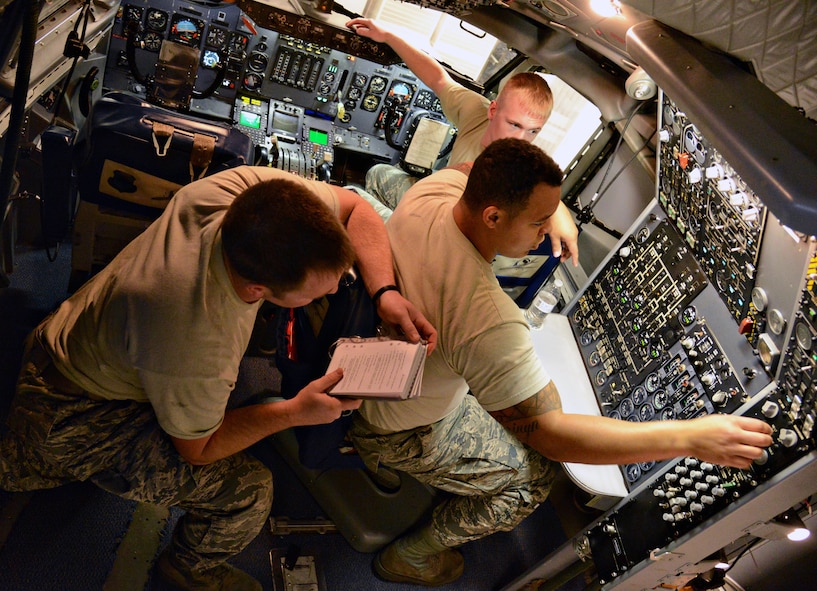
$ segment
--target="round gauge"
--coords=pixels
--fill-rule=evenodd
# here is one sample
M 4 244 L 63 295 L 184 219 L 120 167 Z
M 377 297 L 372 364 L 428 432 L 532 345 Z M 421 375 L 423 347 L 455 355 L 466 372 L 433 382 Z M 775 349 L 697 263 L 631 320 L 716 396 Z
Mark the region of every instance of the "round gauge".
M 336 79 L 336 75 L 335 73 L 331 71 L 327 71 L 323 76 L 323 80 L 327 83 L 331 84 Z
M 364 45 L 363 38 L 357 35 L 355 35 L 348 39 L 349 47 L 349 53 L 353 55 L 360 54 Z
M 258 52 L 252 52 L 247 59 L 247 67 L 251 70 L 257 72 L 264 72 L 268 64 L 268 58 L 265 54 Z
M 592 332 L 588 330 L 582 332 L 580 336 L 580 342 L 583 346 L 587 346 L 595 340 Z
M 146 25 L 148 29 L 155 31 L 164 31 L 168 22 L 168 15 L 166 12 L 156 9 L 149 9 L 146 15 Z
M 395 97 L 399 98 L 401 101 L 405 101 L 409 99 L 413 94 L 413 89 L 407 84 L 399 81 L 394 83 L 391 89 L 390 94 Z
M 347 98 L 354 101 L 358 100 L 362 95 L 362 91 L 360 88 L 354 86 L 349 89 L 347 94 Z
M 321 95 L 325 96 L 329 95 L 332 91 L 331 85 L 323 83 L 321 85 L 320 83 L 318 94 Z
M 157 52 L 160 50 L 162 41 L 162 36 L 155 31 L 151 31 L 146 33 L 143 40 L 144 46 L 145 49 L 150 51 Z
M 601 362 L 601 357 L 598 351 L 593 351 L 589 357 L 588 360 L 589 365 L 592 367 L 598 366 Z
M 764 311 L 768 304 L 768 297 L 767 293 L 763 288 L 759 287 L 754 287 L 751 292 L 751 300 L 756 309 L 760 312 Z
M 675 411 L 671 408 L 664 408 L 660 414 L 660 420 L 673 420 L 676 416 Z
M 642 470 L 642 472 L 647 472 L 651 470 L 655 465 L 655 461 L 651 461 L 649 462 L 644 462 L 639 464 Z
M 634 412 L 635 408 L 633 402 L 629 398 L 625 398 L 620 404 L 618 410 L 622 418 L 626 418 L 630 416 Z
M 642 351 L 642 355 L 647 355 L 648 348 L 651 344 L 651 338 L 649 334 L 640 334 L 637 339 L 637 343 Z
M 697 235 L 700 230 L 701 226 L 700 222 L 696 216 L 690 214 L 687 223 L 689 228 L 689 232 L 692 234 Z
M 640 478 L 641 474 L 641 470 L 638 464 L 628 464 L 624 469 L 625 475 L 628 481 L 628 482 L 632 483 L 636 481 Z
M 256 90 L 261 87 L 263 80 L 262 76 L 256 73 L 248 72 L 244 79 L 244 87 L 249 90 Z
M 210 49 L 206 49 L 202 54 L 202 66 L 212 69 L 218 67 L 221 60 L 219 53 Z
M 229 52 L 239 53 L 244 52 L 246 48 L 249 40 L 247 36 L 239 33 L 232 33 L 229 45 Z
M 344 106 L 347 111 L 354 110 L 356 107 L 356 102 L 352 100 L 348 100 L 344 101 Z
M 614 419 L 617 420 L 621 420 L 621 417 L 617 410 L 613 410 L 608 414 L 608 418 Z
M 367 79 L 366 75 L 360 74 L 355 74 L 353 80 L 353 85 L 362 88 L 365 86 Z
M 640 421 L 645 422 L 650 421 L 654 418 L 655 414 L 655 408 L 650 404 L 645 404 L 639 407 L 638 414 Z
M 207 46 L 219 49 L 223 49 L 226 47 L 228 40 L 228 31 L 221 28 L 211 26 L 208 32 L 205 43 Z
M 155 8 L 151 8 L 145 17 L 145 23 L 150 31 L 164 31 L 167 24 L 167 13 L 161 10 L 156 10 Z
M 648 239 L 650 235 L 650 231 L 649 227 L 644 226 L 638 230 L 635 236 L 636 243 L 644 243 Z
M 658 389 L 661 384 L 661 380 L 657 373 L 652 373 L 647 376 L 644 385 L 648 392 L 654 392 Z
M 729 293 L 730 291 L 732 276 L 730 272 L 724 269 L 717 269 L 715 276 L 715 282 L 720 292 L 725 293 Z
M 372 94 L 370 94 L 365 96 L 363 100 L 361 105 L 364 110 L 372 112 L 376 110 L 379 103 L 378 97 Z
M 694 323 L 697 318 L 697 309 L 693 306 L 688 306 L 682 311 L 680 319 L 681 323 L 685 326 L 689 326 Z
M 415 102 L 415 106 L 428 110 L 432 109 L 433 101 L 433 94 L 426 90 L 420 90 L 417 95 Z
M 601 370 L 596 374 L 595 381 L 598 386 L 602 386 L 606 383 L 608 376 L 606 371 L 605 370 Z
M 340 121 L 343 123 L 348 123 L 351 121 L 352 117 L 351 111 L 350 113 L 348 109 L 340 116 Z
M 794 329 L 797 345 L 806 352 L 812 349 L 813 337 L 810 327 L 806 322 L 799 320 L 796 324 Z
M 375 93 L 381 93 L 386 89 L 387 80 L 381 76 L 375 76 L 371 79 L 369 87 L 369 91 Z
M 308 35 L 312 27 L 312 22 L 306 18 L 302 18 L 297 21 L 295 25 L 295 29 L 298 34 L 298 37 L 302 39 L 306 39 L 310 37 Z
M 768 325 L 771 332 L 776 335 L 782 334 L 786 326 L 786 321 L 781 311 L 775 308 L 769 311 L 767 315 Z
M 141 21 L 143 10 L 141 7 L 131 6 L 127 6 L 124 11 L 124 21 Z
M 640 405 L 647 401 L 647 394 L 645 388 L 639 385 L 633 392 L 631 396 L 636 405 Z
M 171 32 L 175 40 L 191 46 L 197 45 L 201 36 L 201 32 L 203 28 L 203 22 L 183 17 L 175 21 L 172 25 Z

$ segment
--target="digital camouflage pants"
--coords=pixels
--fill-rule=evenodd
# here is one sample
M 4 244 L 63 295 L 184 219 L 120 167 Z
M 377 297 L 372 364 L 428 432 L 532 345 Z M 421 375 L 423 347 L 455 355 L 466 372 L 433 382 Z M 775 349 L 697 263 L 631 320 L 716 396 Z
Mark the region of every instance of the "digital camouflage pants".
M 379 164 L 370 168 L 367 172 L 365 182 L 365 189 L 379 201 L 392 210 L 396 208 L 404 193 L 419 179 L 411 175 L 396 166 L 385 164 Z
M 169 438 L 160 427 L 149 404 L 126 401 L 104 401 L 91 399 L 56 373 L 47 355 L 34 338 L 30 338 L 7 423 L 0 439 L 0 488 L 10 491 L 25 491 L 55 487 L 72 481 L 90 481 L 105 490 L 127 499 L 185 510 L 174 531 L 168 550 L 192 570 L 203 571 L 220 564 L 247 546 L 256 536 L 265 522 L 272 503 L 272 476 L 264 465 L 244 452 L 204 466 L 192 466 L 181 458 Z
M 431 518 L 434 535 L 440 543 L 448 547 L 455 547 L 498 531 L 510 531 L 537 508 L 547 497 L 555 475 L 554 464 L 532 449 L 525 446 L 481 407 L 474 397 L 468 395 L 458 409 L 447 417 L 429 426 L 383 435 L 374 433 L 359 415 L 349 432 L 352 441 L 364 461 L 371 470 L 376 470 L 378 463 L 410 474 L 421 482 L 454 494 L 435 507 Z

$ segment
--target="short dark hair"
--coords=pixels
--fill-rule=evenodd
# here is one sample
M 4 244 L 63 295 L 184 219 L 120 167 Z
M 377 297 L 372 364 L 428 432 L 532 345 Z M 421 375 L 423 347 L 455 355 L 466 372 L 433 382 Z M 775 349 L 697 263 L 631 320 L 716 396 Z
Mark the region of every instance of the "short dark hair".
M 275 179 L 255 184 L 238 195 L 227 210 L 221 226 L 223 249 L 232 268 L 244 279 L 266 286 L 275 294 L 287 293 L 302 286 L 309 272 L 334 272 L 341 273 L 353 265 L 355 258 L 354 249 L 346 232 L 338 217 L 309 189 L 297 182 L 285 179 Z
M 491 205 L 501 208 L 514 217 L 524 210 L 535 187 L 543 182 L 552 187 L 560 187 L 563 179 L 563 172 L 557 163 L 541 149 L 530 142 L 513 138 L 504 138 L 496 140 L 487 146 L 475 161 L 462 197 L 465 204 L 473 212 L 479 212 Z

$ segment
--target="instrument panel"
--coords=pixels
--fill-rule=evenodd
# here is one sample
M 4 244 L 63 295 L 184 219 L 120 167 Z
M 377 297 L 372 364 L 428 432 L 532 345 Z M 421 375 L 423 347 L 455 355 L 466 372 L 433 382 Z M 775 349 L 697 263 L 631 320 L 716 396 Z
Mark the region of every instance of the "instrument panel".
M 710 542 L 701 533 L 727 511 L 748 511 L 746 519 L 757 520 L 748 507 L 758 496 L 773 490 L 781 512 L 805 494 L 796 475 L 814 472 L 817 385 L 812 381 L 817 371 L 817 252 L 814 241 L 785 227 L 696 125 L 676 102 L 661 92 L 659 119 L 659 145 L 656 197 L 566 310 L 602 415 L 628 421 L 688 419 L 718 412 L 755 417 L 772 426 L 774 443 L 748 470 L 713 465 L 691 457 L 619 467 L 630 495 L 583 533 L 575 543 L 578 553 L 593 558 L 603 588 L 640 589 L 671 566 L 658 565 L 656 555 L 674 556 L 672 549 L 687 543 L 703 550 Z
M 310 163 L 305 169 L 312 170 L 323 159 L 332 159 L 335 149 L 347 150 L 381 162 L 397 162 L 400 152 L 386 140 L 387 131 L 398 146 L 407 136 L 410 114 L 422 112 L 442 113 L 438 98 L 413 75 L 388 47 L 307 15 L 297 15 L 264 3 L 246 3 L 244 13 L 239 5 L 206 6 L 182 0 L 134 0 L 121 6 L 115 22 L 105 78 L 105 87 L 145 95 L 146 89 L 134 75 L 134 71 L 154 72 L 164 42 L 195 48 L 200 54 L 196 83 L 189 110 L 204 117 L 228 121 L 253 139 L 261 156 L 259 163 L 284 162 L 278 156 L 298 153 Z M 211 85 L 223 68 L 223 80 L 209 97 L 200 97 L 195 93 Z M 128 60 L 127 35 L 135 35 L 134 65 Z M 283 125 L 287 114 L 293 117 L 288 125 Z M 387 121 L 392 121 L 391 129 L 385 129 Z

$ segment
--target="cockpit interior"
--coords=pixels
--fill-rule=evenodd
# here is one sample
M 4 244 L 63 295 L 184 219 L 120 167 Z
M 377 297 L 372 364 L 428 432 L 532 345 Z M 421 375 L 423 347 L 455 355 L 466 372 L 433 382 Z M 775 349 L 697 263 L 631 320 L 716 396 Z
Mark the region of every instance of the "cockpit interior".
M 579 230 L 579 265 L 559 261 L 548 248 L 491 263 L 501 286 L 520 308 L 529 308 L 541 287 L 558 285 L 556 307 L 532 338 L 543 365 L 560 389 L 564 410 L 637 422 L 685 419 L 720 413 L 758 418 L 772 427 L 774 443 L 748 470 L 719 466 L 690 457 L 617 466 L 565 463 L 551 498 L 515 532 L 500 532 L 468 548 L 465 578 L 440 589 L 490 591 L 760 590 L 813 588 L 815 535 L 796 543 L 786 537 L 794 530 L 817 532 L 813 511 L 817 481 L 817 2 L 803 0 L 0 0 L 0 342 L 0 418 L 12 402 L 24 336 L 157 219 L 178 189 L 200 178 L 240 165 L 270 167 L 342 187 L 365 189 L 370 168 L 388 163 L 419 179 L 446 167 L 458 131 L 435 94 L 389 45 L 365 37 L 346 25 L 352 18 L 372 18 L 436 59 L 457 83 L 492 100 L 518 71 L 544 76 L 554 95 L 554 111 L 534 140 L 564 171 L 562 198 Z M 268 528 L 235 560 L 271 591 L 396 591 L 413 587 L 379 581 L 369 569 L 371 556 L 431 510 L 436 493 L 403 474 L 391 485 L 375 482 L 357 466 L 316 470 L 300 465 L 295 438 L 285 432 L 255 446 L 278 480 Z M 160 588 L 151 573 L 157 555 L 179 515 L 79 486 L 24 494 L 0 492 L 0 591 L 59 590 L 153 591 Z M 260 316 L 234 393 L 245 399 L 277 387 L 265 321 Z M 392 209 L 374 204 L 385 220 Z

